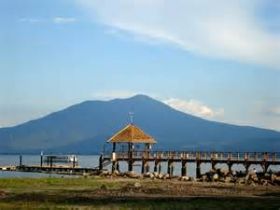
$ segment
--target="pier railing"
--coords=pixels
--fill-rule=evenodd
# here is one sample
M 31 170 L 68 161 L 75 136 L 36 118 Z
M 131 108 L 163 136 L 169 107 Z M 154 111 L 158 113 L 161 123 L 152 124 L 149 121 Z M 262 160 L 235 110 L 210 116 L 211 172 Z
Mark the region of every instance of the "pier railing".
M 280 153 L 257 152 L 204 152 L 198 151 L 200 152 L 192 151 L 133 151 L 132 154 L 133 159 L 143 159 L 152 160 L 161 159 L 166 160 L 170 159 L 177 160 L 185 160 L 194 161 L 198 160 L 205 161 L 236 161 L 234 162 L 243 161 L 254 161 L 258 162 L 262 161 L 275 162 L 280 162 Z M 122 160 L 129 159 L 129 152 L 116 152 L 117 159 Z M 112 156 L 107 154 L 105 157 L 109 158 Z

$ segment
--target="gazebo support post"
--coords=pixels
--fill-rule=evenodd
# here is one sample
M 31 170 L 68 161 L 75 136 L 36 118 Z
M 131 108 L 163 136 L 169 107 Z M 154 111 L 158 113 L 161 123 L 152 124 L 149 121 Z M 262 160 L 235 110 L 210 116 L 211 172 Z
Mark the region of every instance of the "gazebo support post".
M 133 144 L 132 143 L 128 143 L 128 170 L 129 172 L 133 171 L 133 153 L 132 148 Z

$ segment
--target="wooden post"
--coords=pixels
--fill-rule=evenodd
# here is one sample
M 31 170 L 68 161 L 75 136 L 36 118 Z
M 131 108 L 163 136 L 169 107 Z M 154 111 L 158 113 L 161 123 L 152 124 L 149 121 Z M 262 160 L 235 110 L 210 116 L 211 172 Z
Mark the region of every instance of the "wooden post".
M 154 172 L 157 172 L 158 164 L 157 160 L 155 160 L 154 167 Z
M 158 172 L 160 175 L 161 171 L 161 163 L 159 163 L 158 166 Z
M 228 167 L 229 173 L 232 174 L 232 165 L 234 165 L 230 162 L 227 163 Z
M 263 172 L 266 173 L 267 173 L 268 167 L 269 169 L 269 164 L 265 161 L 263 161 L 263 163 L 261 165 L 263 169 Z
M 215 170 L 215 166 L 216 164 L 214 160 L 211 160 L 211 166 L 212 170 Z
M 50 167 L 52 171 L 53 161 L 53 156 L 50 156 Z
M 248 175 L 250 164 L 247 163 L 247 161 L 244 163 L 246 175 L 247 173 Z
M 128 171 L 133 171 L 133 153 L 132 148 L 133 144 L 132 143 L 128 143 Z
M 168 173 L 171 178 L 172 175 L 172 162 L 173 161 L 169 160 L 168 161 L 167 173 Z
M 182 165 L 181 172 L 181 176 L 186 176 L 187 174 L 187 167 L 186 166 L 187 162 L 184 160 L 182 160 Z
M 116 164 L 117 162 L 116 161 L 112 161 L 112 173 L 114 173 L 117 169 L 117 165 Z
M 201 164 L 200 160 L 197 160 L 196 163 L 196 177 L 199 178 L 201 177 L 201 173 L 200 164 Z
M 142 160 L 141 173 L 144 174 L 145 172 L 145 160 L 143 156 Z
M 116 154 L 113 150 L 111 159 L 112 163 L 112 173 L 114 173 L 117 169 L 117 164 L 116 166 L 117 162 L 117 159 Z
M 19 158 L 19 165 L 21 168 L 22 164 L 22 155 L 20 155 Z
M 145 164 L 145 173 L 148 173 L 150 170 L 149 162 L 147 161 Z
M 73 168 L 75 168 L 76 162 L 76 156 L 73 156 Z
M 99 158 L 99 169 L 100 171 L 103 170 L 103 155 L 101 154 Z
M 42 169 L 43 163 L 43 152 L 41 152 L 40 157 L 40 166 Z
M 113 146 L 112 152 L 115 152 L 116 148 L 116 143 L 114 141 Z
M 119 172 L 120 171 L 119 166 L 119 161 L 117 161 L 116 164 L 116 170 Z

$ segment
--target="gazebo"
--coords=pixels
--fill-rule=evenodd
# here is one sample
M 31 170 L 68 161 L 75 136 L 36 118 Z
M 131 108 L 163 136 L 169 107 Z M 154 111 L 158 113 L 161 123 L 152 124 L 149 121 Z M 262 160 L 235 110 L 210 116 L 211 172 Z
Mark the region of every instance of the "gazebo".
M 149 152 L 151 149 L 152 145 L 156 143 L 156 142 L 153 137 L 147 134 L 142 130 L 138 127 L 131 123 L 130 123 L 110 138 L 107 142 L 113 144 L 112 155 L 112 171 L 116 170 L 118 167 L 118 159 L 116 151 L 117 149 L 117 144 L 127 144 L 127 151 L 128 167 L 128 171 L 132 171 L 133 169 L 133 164 L 134 160 L 133 156 L 134 148 L 135 144 L 144 144 L 144 151 L 143 155 L 145 153 L 149 154 Z

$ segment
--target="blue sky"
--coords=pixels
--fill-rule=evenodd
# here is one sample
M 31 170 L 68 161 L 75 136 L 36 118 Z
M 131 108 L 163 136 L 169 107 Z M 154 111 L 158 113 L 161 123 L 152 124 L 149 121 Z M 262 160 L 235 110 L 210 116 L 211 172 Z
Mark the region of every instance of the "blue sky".
M 113 0 L 50 0 L 46 1 L 30 0 L 2 0 L 0 4 L 0 98 L 0 127 L 15 125 L 47 114 L 85 100 L 102 99 L 106 100 L 117 97 L 123 98 L 139 93 L 150 95 L 179 110 L 211 120 L 215 120 L 243 125 L 250 125 L 280 130 L 280 0 L 232 0 L 228 1 L 184 0 L 171 1 L 165 0 Z

